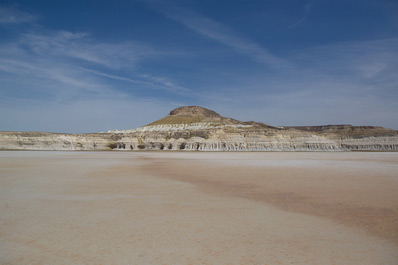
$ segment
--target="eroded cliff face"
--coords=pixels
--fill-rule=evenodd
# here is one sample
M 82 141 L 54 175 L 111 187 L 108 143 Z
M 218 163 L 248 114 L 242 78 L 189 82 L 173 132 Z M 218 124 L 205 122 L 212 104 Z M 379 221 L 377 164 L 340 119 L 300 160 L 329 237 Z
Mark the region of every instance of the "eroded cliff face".
M 165 150 L 208 151 L 340 151 L 361 150 L 384 151 L 398 151 L 398 131 L 380 127 L 366 126 L 337 125 L 321 126 L 287 127 L 276 128 L 262 123 L 250 122 L 242 122 L 229 118 L 224 117 L 213 111 L 196 106 L 178 108 L 172 111 L 165 117 L 148 125 L 132 130 L 120 131 L 116 130 L 105 133 L 77 134 L 44 133 L 26 132 L 0 132 L 0 149 L 58 150 Z
M 96 133 L 90 134 L 67 134 L 57 133 L 35 132 L 0 132 L 0 149 L 18 150 L 22 150 L 26 149 L 31 150 L 107 150 L 111 150 L 109 145 L 112 141 L 111 134 Z

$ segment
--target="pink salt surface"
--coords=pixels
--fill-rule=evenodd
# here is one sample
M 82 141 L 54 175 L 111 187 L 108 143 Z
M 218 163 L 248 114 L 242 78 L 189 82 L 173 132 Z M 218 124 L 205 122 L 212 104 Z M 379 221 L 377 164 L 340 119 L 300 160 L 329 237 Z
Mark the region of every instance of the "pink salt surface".
M 0 157 L 0 264 L 398 264 L 398 153 L 203 153 L 171 152 L 14 152 L 2 151 Z

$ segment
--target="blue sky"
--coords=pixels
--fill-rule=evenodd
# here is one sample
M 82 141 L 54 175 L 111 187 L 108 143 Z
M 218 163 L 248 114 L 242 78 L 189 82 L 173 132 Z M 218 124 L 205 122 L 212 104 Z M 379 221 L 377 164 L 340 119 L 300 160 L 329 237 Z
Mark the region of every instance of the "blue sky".
M 68 132 L 94 132 L 112 129 L 132 129 L 149 123 L 166 115 L 171 109 L 186 105 L 198 105 L 212 109 L 223 115 L 243 120 L 254 120 L 276 126 L 336 124 L 375 125 L 398 129 L 398 2 L 384 0 L 342 1 L 338 0 L 300 1 L 235 0 L 223 1 L 196 0 L 172 1 L 151 0 L 123 1 L 52 1 L 48 0 L 20 1 L 0 0 L 0 130 Z

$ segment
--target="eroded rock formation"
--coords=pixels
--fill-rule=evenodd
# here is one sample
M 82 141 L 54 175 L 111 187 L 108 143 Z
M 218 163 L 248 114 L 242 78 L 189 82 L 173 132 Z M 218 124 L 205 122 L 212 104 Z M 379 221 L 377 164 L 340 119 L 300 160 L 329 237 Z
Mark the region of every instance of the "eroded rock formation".
M 211 110 L 196 106 L 189 107 L 181 107 L 171 111 L 166 117 L 142 127 L 132 130 L 119 131 L 115 130 L 104 133 L 80 134 L 42 133 L 30 132 L 0 132 L 0 149 L 64 150 L 165 150 L 208 151 L 338 151 L 361 150 L 386 151 L 398 151 L 398 131 L 381 127 L 367 126 L 335 125 L 321 126 L 273 127 L 266 124 L 254 122 L 243 122 L 230 118 L 226 118 Z

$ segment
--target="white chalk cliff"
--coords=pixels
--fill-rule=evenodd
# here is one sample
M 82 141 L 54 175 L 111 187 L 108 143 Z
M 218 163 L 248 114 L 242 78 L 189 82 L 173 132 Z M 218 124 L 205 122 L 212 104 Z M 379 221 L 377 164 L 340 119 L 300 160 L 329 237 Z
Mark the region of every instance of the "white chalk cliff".
M 243 122 L 233 119 L 224 117 L 213 111 L 197 106 L 181 107 L 171 111 L 166 117 L 147 125 L 136 129 L 123 131 L 113 130 L 106 133 L 76 134 L 25 132 L 0 132 L 0 149 L 59 150 L 165 150 L 206 151 L 340 151 L 361 150 L 384 151 L 398 151 L 398 131 L 381 127 L 369 126 L 334 125 L 321 126 L 273 127 L 262 123 L 252 122 Z

